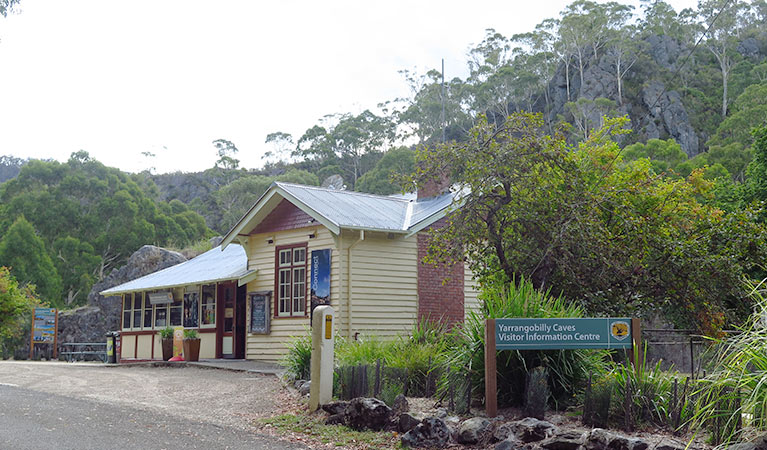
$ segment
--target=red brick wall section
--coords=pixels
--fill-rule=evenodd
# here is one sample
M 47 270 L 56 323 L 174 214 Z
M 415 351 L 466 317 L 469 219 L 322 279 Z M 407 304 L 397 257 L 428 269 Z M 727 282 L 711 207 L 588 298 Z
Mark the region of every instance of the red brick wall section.
M 252 234 L 288 230 L 310 226 L 314 223 L 313 218 L 284 198 L 264 219 L 253 231 Z
M 423 258 L 427 255 L 429 238 L 428 234 L 420 232 L 417 236 L 418 256 L 418 320 L 439 321 L 446 323 L 451 326 L 455 323 L 461 323 L 464 318 L 464 264 L 461 262 L 448 267 L 444 266 L 436 266 L 424 263 Z

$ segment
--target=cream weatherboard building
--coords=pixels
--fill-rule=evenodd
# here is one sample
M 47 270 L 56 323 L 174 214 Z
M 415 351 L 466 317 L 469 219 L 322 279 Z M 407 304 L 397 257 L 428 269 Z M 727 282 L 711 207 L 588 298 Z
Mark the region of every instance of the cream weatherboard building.
M 189 261 L 107 290 L 103 295 L 123 295 L 122 359 L 160 359 L 157 331 L 167 325 L 197 328 L 203 338 L 200 358 L 244 358 L 277 362 L 285 353 L 292 337 L 305 335 L 312 306 L 329 303 L 336 311 L 336 332 L 349 340 L 372 335 L 385 338 L 408 333 L 418 320 L 462 321 L 467 310 L 478 306 L 470 271 L 460 263 L 448 269 L 421 264 L 427 248 L 426 229 L 445 217 L 456 195 L 448 191 L 427 197 L 423 195 L 383 196 L 275 182 L 223 239 L 221 245 Z

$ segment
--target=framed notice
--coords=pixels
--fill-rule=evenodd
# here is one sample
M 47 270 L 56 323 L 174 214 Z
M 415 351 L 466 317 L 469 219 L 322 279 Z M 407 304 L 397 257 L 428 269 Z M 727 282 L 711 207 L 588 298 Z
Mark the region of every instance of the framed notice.
M 34 349 L 36 344 L 52 344 L 53 355 L 54 359 L 57 358 L 58 351 L 57 340 L 57 330 L 58 326 L 57 319 L 57 309 L 53 308 L 35 308 L 31 329 L 30 346 L 30 359 L 34 358 Z
M 253 334 L 270 334 L 270 317 L 271 291 L 249 292 L 248 295 L 250 313 L 249 332 Z

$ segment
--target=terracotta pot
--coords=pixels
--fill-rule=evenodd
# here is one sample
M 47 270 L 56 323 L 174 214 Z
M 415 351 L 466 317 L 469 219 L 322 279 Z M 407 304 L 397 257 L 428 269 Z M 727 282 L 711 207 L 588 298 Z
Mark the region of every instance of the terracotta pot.
M 183 339 L 183 356 L 186 361 L 199 361 L 199 356 L 200 346 L 201 340 L 198 338 L 194 339 Z
M 168 361 L 173 355 L 173 338 L 165 338 L 161 339 L 162 347 L 162 356 L 164 361 Z

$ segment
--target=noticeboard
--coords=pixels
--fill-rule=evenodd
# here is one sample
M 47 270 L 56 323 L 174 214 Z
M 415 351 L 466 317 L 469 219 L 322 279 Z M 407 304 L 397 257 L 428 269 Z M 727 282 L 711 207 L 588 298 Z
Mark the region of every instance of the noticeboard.
M 32 339 L 34 343 L 54 343 L 55 339 L 57 322 L 57 310 L 54 308 L 35 308 L 34 317 Z
M 249 328 L 249 332 L 253 334 L 270 334 L 270 307 L 271 291 L 266 291 L 264 292 L 252 292 L 248 294 L 250 314 Z

